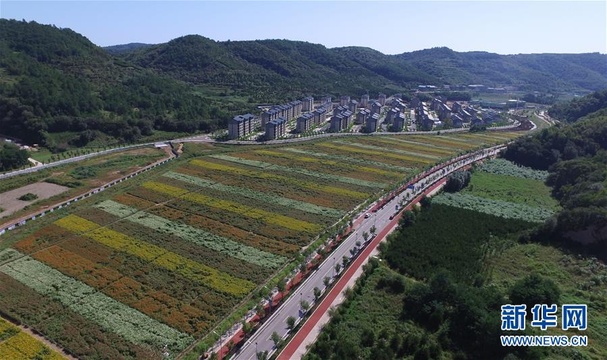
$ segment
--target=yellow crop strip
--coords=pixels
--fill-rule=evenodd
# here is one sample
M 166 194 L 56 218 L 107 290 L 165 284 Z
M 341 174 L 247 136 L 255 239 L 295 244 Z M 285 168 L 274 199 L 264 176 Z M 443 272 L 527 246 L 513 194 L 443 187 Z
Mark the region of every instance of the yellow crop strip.
M 329 143 L 322 143 L 317 145 L 326 148 L 340 150 L 353 153 L 358 153 L 389 158 L 415 163 L 428 164 L 434 163 L 435 160 L 424 158 L 406 155 L 391 153 L 388 150 L 385 152 L 374 150 L 365 149 L 361 147 L 350 146 L 344 145 L 336 145 Z
M 32 359 L 43 349 L 43 344 L 28 334 L 21 331 L 17 334 L 0 343 L 0 359 Z
M 344 163 L 331 160 L 322 159 L 320 162 L 318 158 L 298 155 L 294 153 L 273 151 L 271 150 L 258 150 L 254 152 L 262 155 L 266 155 L 280 157 L 292 160 L 303 162 L 316 163 L 321 162 L 325 165 L 332 165 L 338 167 L 344 167 Z M 347 168 L 351 170 L 362 172 L 372 173 L 384 176 L 400 178 L 401 176 L 400 174 L 386 170 L 365 166 L 354 165 L 352 164 L 347 164 Z
M 59 226 L 74 232 L 87 231 L 83 235 L 111 248 L 128 253 L 167 269 L 175 272 L 187 278 L 208 286 L 221 292 L 237 296 L 244 295 L 254 288 L 255 284 L 249 281 L 237 278 L 179 255 L 157 246 L 144 242 L 110 229 L 100 227 L 95 223 L 74 215 L 70 215 L 54 222 Z
M 194 202 L 246 216 L 297 231 L 304 231 L 314 233 L 319 231 L 323 228 L 320 225 L 307 222 L 271 212 L 241 204 L 232 201 L 219 199 L 204 195 L 200 193 L 189 192 L 184 194 L 185 190 L 162 183 L 152 182 L 147 182 L 142 185 L 148 189 L 174 196 L 190 201 Z
M 360 192 L 337 187 L 322 185 L 311 182 L 296 179 L 261 171 L 253 171 L 226 165 L 198 160 L 195 159 L 190 162 L 191 165 L 211 170 L 227 172 L 252 178 L 281 181 L 290 184 L 313 190 L 320 191 L 332 194 L 358 199 L 362 199 L 368 196 L 367 194 Z

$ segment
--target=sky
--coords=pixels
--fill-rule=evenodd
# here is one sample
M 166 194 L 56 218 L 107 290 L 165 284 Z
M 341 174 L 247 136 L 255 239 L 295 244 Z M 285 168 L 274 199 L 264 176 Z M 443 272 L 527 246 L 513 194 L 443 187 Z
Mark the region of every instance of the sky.
M 0 0 L 0 17 L 49 24 L 62 28 L 69 28 L 83 35 L 99 46 L 105 46 L 137 42 L 156 44 L 163 43 L 184 35 L 197 34 L 219 41 L 233 40 L 280 39 L 298 40 L 322 44 L 328 47 L 357 46 L 370 47 L 389 55 L 443 46 L 459 51 L 484 51 L 501 54 L 538 53 L 579 53 L 594 52 L 607 53 L 607 1 L 383 1 L 114 1 L 14 1 Z

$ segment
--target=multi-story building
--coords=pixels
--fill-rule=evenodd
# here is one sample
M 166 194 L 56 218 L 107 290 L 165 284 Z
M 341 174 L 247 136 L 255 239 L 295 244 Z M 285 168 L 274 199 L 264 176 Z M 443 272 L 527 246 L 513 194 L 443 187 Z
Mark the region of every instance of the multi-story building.
M 400 112 L 398 108 L 391 108 L 387 113 L 385 119 L 385 123 L 387 124 L 391 124 L 396 116 L 399 114 L 400 114 Z
M 381 111 L 381 105 L 378 101 L 374 100 L 375 101 L 371 101 L 371 112 L 374 113 L 378 113 L 378 115 Z
M 402 132 L 405 125 L 405 118 L 403 114 L 399 112 L 392 120 L 392 126 L 390 127 L 391 131 L 398 132 Z
M 249 134 L 254 130 L 256 123 L 256 117 L 251 114 L 245 114 L 243 115 L 238 115 L 229 121 L 228 127 L 229 137 L 231 139 L 236 139 L 240 138 Z
M 279 118 L 280 116 L 280 110 L 276 107 L 274 107 L 262 113 L 261 120 L 261 124 L 264 128 L 266 124 L 271 121 Z
M 309 130 L 314 127 L 315 127 L 314 118 L 314 113 L 310 112 L 301 115 L 297 118 L 296 129 L 297 133 L 303 133 Z
M 310 96 L 303 99 L 302 100 L 302 111 L 305 112 L 309 112 L 313 111 L 314 102 L 314 98 Z
M 286 126 L 287 120 L 282 117 L 277 118 L 279 119 L 272 120 L 265 124 L 265 140 L 271 140 L 283 137 L 286 133 Z
M 290 117 L 286 119 L 288 120 L 294 119 L 300 116 L 302 112 L 303 105 L 302 101 L 298 100 L 296 100 L 289 103 L 289 105 L 291 106 L 291 110 Z
M 355 123 L 361 125 L 359 124 L 364 124 L 368 117 L 371 113 L 371 111 L 367 109 L 363 108 L 362 108 L 357 112 Z
M 380 117 L 379 113 L 371 113 L 373 114 L 369 115 L 366 121 L 365 126 L 365 132 L 369 133 L 376 132 L 378 128 L 379 124 Z
M 348 105 L 348 110 L 352 112 L 353 113 L 355 113 L 358 107 L 358 102 L 355 100 L 350 100 L 349 104 Z
M 378 96 L 378 102 L 383 106 L 385 106 L 386 102 L 386 95 L 382 93 L 381 92 Z
M 333 109 L 333 115 L 337 115 L 342 113 L 349 109 L 347 108 L 349 107 L 340 105 Z
M 321 99 L 321 103 L 320 106 L 326 108 L 327 111 L 332 111 L 333 107 L 332 99 L 330 96 L 326 96 Z
M 353 113 L 347 109 L 344 109 L 343 111 L 336 113 L 331 117 L 330 121 L 329 132 L 339 132 L 348 129 L 352 123 Z M 339 106 L 336 110 L 340 108 Z
M 348 104 L 350 101 L 350 96 L 349 96 L 343 95 L 345 96 L 341 96 L 340 101 L 340 105 L 343 106 L 348 106 Z
M 328 111 L 327 108 L 323 107 L 318 107 L 320 108 L 315 109 L 313 113 L 314 115 L 314 122 L 315 126 L 317 126 L 324 122 L 326 119 L 326 115 Z
M 361 96 L 361 100 L 360 105 L 361 107 L 368 108 L 369 104 L 369 95 L 367 94 L 365 94 Z

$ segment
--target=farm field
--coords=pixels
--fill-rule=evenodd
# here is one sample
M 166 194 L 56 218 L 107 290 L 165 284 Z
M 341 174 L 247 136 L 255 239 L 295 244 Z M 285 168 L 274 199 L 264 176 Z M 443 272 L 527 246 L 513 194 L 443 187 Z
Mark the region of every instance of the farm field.
M 474 210 L 489 214 L 494 214 L 504 217 L 525 220 L 540 223 L 553 214 L 559 209 L 558 201 L 551 197 L 550 190 L 544 183 L 546 172 L 519 167 L 512 163 L 502 159 L 492 159 L 477 167 L 469 185 L 459 193 L 443 193 L 433 200 L 438 203 Z
M 261 291 L 268 280 L 298 256 L 300 250 L 343 218 L 350 219 L 357 206 L 380 195 L 424 168 L 468 150 L 506 141 L 519 133 L 488 133 L 481 136 L 462 134 L 434 136 L 356 137 L 277 146 L 232 147 L 221 145 L 197 149 L 197 155 L 185 155 L 165 166 L 126 182 L 0 237 L 0 294 L 0 311 L 37 330 L 79 358 L 174 358 L 197 339 L 208 335 L 217 324 Z
M 0 318 L 0 359 L 47 360 L 62 360 L 66 357 L 51 349 L 35 338 L 2 318 Z
M 163 158 L 167 156 L 166 151 L 152 148 L 140 148 L 118 153 L 109 154 L 32 173 L 4 179 L 0 183 L 0 204 L 5 204 L 0 212 L 0 225 L 55 203 L 76 196 L 127 174 Z M 39 197 L 32 201 L 22 201 L 16 200 L 14 195 L 28 192 L 35 193 Z

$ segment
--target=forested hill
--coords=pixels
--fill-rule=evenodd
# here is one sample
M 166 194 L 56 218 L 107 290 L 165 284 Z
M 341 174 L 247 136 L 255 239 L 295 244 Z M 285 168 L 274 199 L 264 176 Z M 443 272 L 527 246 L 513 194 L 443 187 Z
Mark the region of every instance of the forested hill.
M 550 116 L 563 121 L 570 122 L 574 122 L 581 118 L 591 114 L 602 109 L 607 109 L 607 90 L 602 91 L 593 93 L 587 96 L 576 98 L 569 102 L 567 102 L 556 104 L 550 108 L 549 113 Z
M 219 42 L 197 35 L 184 36 L 160 45 L 128 44 L 102 49 L 74 31 L 32 22 L 0 19 L 0 133 L 59 150 L 72 146 L 81 146 L 94 141 L 139 141 L 142 137 L 153 136 L 157 130 L 179 132 L 207 131 L 226 127 L 227 120 L 236 113 L 250 111 L 256 103 L 275 103 L 310 95 L 318 96 L 347 94 L 353 96 L 381 92 L 389 94 L 415 89 L 420 84 L 442 85 L 479 83 L 488 86 L 516 85 L 525 90 L 538 90 L 545 92 L 607 88 L 607 55 L 593 54 L 567 55 L 520 55 L 506 56 L 484 53 L 457 53 L 444 47 L 398 55 L 386 55 L 369 48 L 351 47 L 329 49 L 321 45 L 287 40 L 231 41 Z
M 314 94 L 330 92 L 355 93 L 403 88 L 415 88 L 418 84 L 451 85 L 482 84 L 488 86 L 514 86 L 527 91 L 555 91 L 598 90 L 607 88 L 607 55 L 598 53 L 582 54 L 549 54 L 501 55 L 483 52 L 456 52 L 447 48 L 436 48 L 397 55 L 386 55 L 372 49 L 363 47 L 327 48 L 321 45 L 287 40 L 231 41 L 220 42 L 196 35 L 189 35 L 167 43 L 123 53 L 124 58 L 143 67 L 149 67 L 193 83 L 221 85 L 246 89 L 257 89 L 267 97 L 275 93 L 302 94 Z
M 210 130 L 225 125 L 227 113 L 222 115 L 220 109 L 194 94 L 190 85 L 129 63 L 108 53 L 74 31 L 30 22 L 0 19 L 0 133 L 19 138 L 30 143 L 38 143 L 59 150 L 69 145 L 80 146 L 101 137 L 115 138 L 119 141 L 136 141 L 143 136 L 151 135 L 156 130 L 192 132 L 198 130 Z M 68 136 L 55 136 L 58 132 Z
M 485 52 L 455 52 L 449 48 L 435 48 L 396 55 L 400 59 L 409 63 L 418 69 L 441 79 L 448 84 L 460 84 L 511 85 L 516 86 L 523 90 L 531 90 L 544 91 L 551 89 L 571 90 L 582 89 L 597 91 L 607 88 L 607 54 L 592 53 L 582 54 L 533 54 L 501 55 Z
M 508 147 L 505 157 L 520 164 L 542 169 L 549 169 L 547 184 L 553 188 L 553 194 L 559 201 L 563 209 L 556 217 L 547 222 L 538 237 L 548 241 L 563 240 L 566 244 L 578 246 L 583 243 L 586 249 L 595 256 L 607 261 L 607 171 L 607 91 L 602 91 L 555 107 L 559 114 L 577 114 L 578 118 L 567 120 L 574 121 L 572 125 L 567 124 L 547 129 L 534 136 L 520 139 Z M 598 110 L 596 104 L 602 104 Z
M 275 40 L 217 42 L 199 35 L 189 35 L 149 48 L 137 50 L 124 54 L 125 59 L 142 67 L 151 68 L 163 73 L 191 83 L 226 87 L 234 89 L 247 96 L 252 96 L 257 102 L 266 102 L 271 99 L 281 98 L 285 100 L 309 95 L 344 94 L 362 94 L 367 91 L 376 92 L 382 91 L 392 93 L 403 90 L 402 85 L 432 82 L 438 80 L 423 73 L 408 75 L 396 65 L 394 73 L 378 72 L 370 66 L 365 66 L 358 57 L 350 57 L 340 51 L 328 49 L 321 45 L 297 41 Z M 382 60 L 389 59 L 384 55 L 377 52 Z M 375 52 L 370 49 L 363 49 L 365 53 Z

